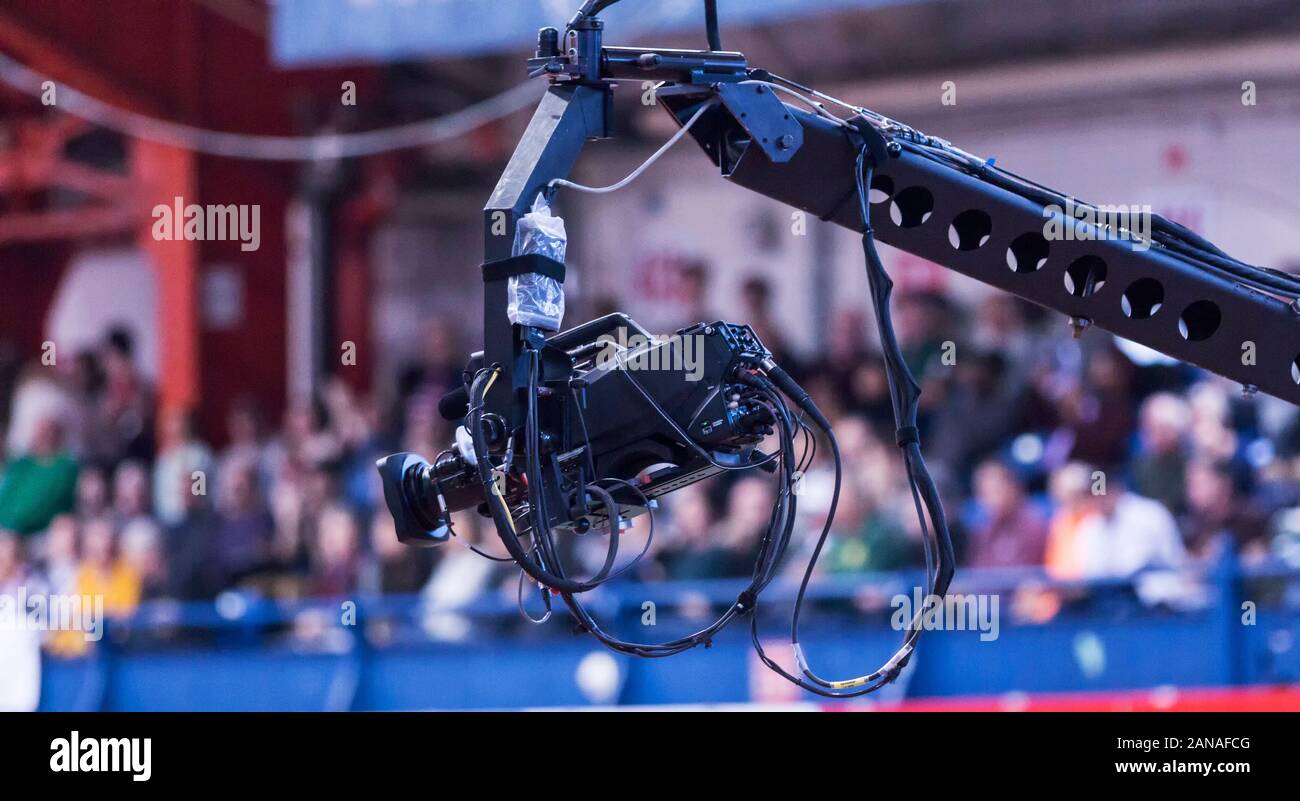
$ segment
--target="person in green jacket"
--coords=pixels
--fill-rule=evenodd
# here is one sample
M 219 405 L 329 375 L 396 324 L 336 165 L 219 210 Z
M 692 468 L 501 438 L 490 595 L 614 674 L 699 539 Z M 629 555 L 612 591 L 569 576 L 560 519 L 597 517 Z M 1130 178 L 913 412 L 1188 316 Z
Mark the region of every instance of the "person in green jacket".
M 74 507 L 78 467 L 76 460 L 63 449 L 63 428 L 56 418 L 45 418 L 37 427 L 29 453 L 11 460 L 0 477 L 0 529 L 8 529 L 23 535 L 29 535 L 44 529 L 56 515 L 69 511 Z

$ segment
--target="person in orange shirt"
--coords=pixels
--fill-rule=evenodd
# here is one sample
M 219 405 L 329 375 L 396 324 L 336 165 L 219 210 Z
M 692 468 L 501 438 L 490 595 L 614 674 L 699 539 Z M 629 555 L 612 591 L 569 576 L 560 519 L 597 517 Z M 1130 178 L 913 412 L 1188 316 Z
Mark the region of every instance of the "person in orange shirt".
M 1083 553 L 1079 536 L 1083 523 L 1096 513 L 1096 505 L 1092 490 L 1092 469 L 1080 463 L 1068 463 L 1051 475 L 1049 489 L 1057 510 L 1051 518 L 1045 551 L 1044 562 L 1045 571 L 1050 578 L 1065 581 L 1081 578 L 1084 572 Z M 1017 614 L 1024 619 L 1039 623 L 1047 622 L 1057 615 L 1068 592 L 1046 589 L 1041 586 L 1026 585 L 1019 588 L 1014 601 Z
M 1050 492 L 1058 508 L 1051 521 L 1045 557 L 1045 568 L 1050 577 L 1061 580 L 1079 579 L 1083 573 L 1082 552 L 1078 538 L 1082 523 L 1096 512 L 1091 486 L 1093 472 L 1086 466 L 1079 463 L 1071 463 L 1063 466 L 1052 475 L 1050 482 Z

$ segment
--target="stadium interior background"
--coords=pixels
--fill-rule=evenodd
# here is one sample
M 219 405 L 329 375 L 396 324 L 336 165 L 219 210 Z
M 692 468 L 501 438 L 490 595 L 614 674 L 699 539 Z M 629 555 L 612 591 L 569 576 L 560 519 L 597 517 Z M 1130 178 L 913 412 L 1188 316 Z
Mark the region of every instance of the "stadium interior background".
M 374 458 L 397 449 L 435 455 L 451 438 L 435 407 L 481 340 L 482 207 L 543 89 L 540 80 L 483 124 L 444 140 L 354 159 L 263 161 L 196 152 L 171 138 L 207 131 L 300 137 L 373 130 L 451 114 L 518 86 L 537 27 L 564 23 L 577 0 L 277 0 L 11 0 L 1 6 L 0 171 L 0 589 L 102 594 L 109 623 L 102 639 L 0 631 L 0 707 L 55 709 L 409 709 L 710 703 L 813 705 L 754 658 L 742 624 L 704 648 L 664 661 L 610 656 L 559 617 L 535 627 L 517 613 L 518 571 L 478 558 L 455 542 L 429 552 L 399 546 L 379 493 Z M 1096 330 L 1072 340 L 1065 319 L 885 246 L 900 338 L 923 387 L 922 437 L 960 541 L 956 591 L 998 599 L 996 637 L 955 630 L 927 635 L 912 668 L 874 702 L 905 708 L 1300 708 L 1300 411 Z M 722 0 L 723 43 L 755 64 L 900 119 L 1034 180 L 1097 203 L 1147 204 L 1255 265 L 1300 270 L 1300 5 L 1283 0 L 1141 2 L 1021 0 Z M 857 237 L 727 184 L 689 143 L 673 150 L 629 188 L 605 197 L 561 196 L 569 240 L 568 324 L 620 309 L 657 332 L 716 318 L 751 324 L 835 419 L 846 461 L 846 492 L 816 587 L 804 642 L 829 672 L 858 674 L 897 647 L 890 598 L 915 586 L 924 563 L 898 460 Z M 742 475 L 676 492 L 657 513 L 655 541 L 644 564 L 591 601 L 624 634 L 660 640 L 713 615 L 735 595 L 773 500 L 770 478 Z M 622 178 L 674 130 L 667 116 L 631 85 L 618 90 L 618 138 L 586 149 L 575 179 L 600 185 Z M 174 200 L 259 207 L 259 242 L 158 240 L 150 209 Z M 703 47 L 699 2 L 625 3 L 609 11 L 610 43 Z M 824 457 L 804 477 L 793 577 L 825 513 L 831 473 Z M 763 626 L 781 655 L 791 587 L 776 585 Z M 54 104 L 20 89 L 16 62 L 54 81 Z M 498 553 L 491 526 L 469 514 L 457 521 L 462 538 Z M 604 546 L 594 538 L 573 544 L 573 560 L 598 568 Z M 137 116 L 81 114 L 75 91 Z

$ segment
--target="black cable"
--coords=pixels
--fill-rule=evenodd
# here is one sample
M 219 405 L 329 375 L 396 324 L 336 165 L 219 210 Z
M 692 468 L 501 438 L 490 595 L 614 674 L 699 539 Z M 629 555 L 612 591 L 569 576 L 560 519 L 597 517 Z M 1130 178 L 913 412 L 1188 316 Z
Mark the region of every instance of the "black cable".
M 721 51 L 722 47 L 720 37 L 717 4 L 717 0 L 704 0 L 706 27 L 706 35 L 710 51 Z
M 653 511 L 650 507 L 650 500 L 641 489 L 632 482 L 613 476 L 598 479 L 592 483 L 597 485 L 603 482 L 615 482 L 626 486 L 641 497 L 642 502 L 649 520 L 649 529 L 646 536 L 646 540 L 640 552 L 626 564 L 609 574 L 606 580 L 612 580 L 634 569 L 647 554 L 652 546 L 655 533 L 655 520 Z
M 578 600 L 570 594 L 561 594 L 573 615 L 585 629 L 612 650 L 640 657 L 655 658 L 670 656 L 698 646 L 711 644 L 713 637 L 739 615 L 749 612 L 756 602 L 758 593 L 772 580 L 788 542 L 793 523 L 793 501 L 784 490 L 774 507 L 767 531 L 759 546 L 751 583 L 717 620 L 693 634 L 669 642 L 654 644 L 632 643 L 618 639 L 604 632 Z M 787 424 L 783 426 L 783 446 L 774 456 L 781 459 L 786 488 L 793 470 L 788 458 L 793 450 L 793 440 L 787 414 Z M 656 412 L 663 413 L 662 409 L 656 408 Z
M 604 632 L 577 598 L 577 594 L 599 586 L 603 581 L 578 582 L 566 577 L 551 539 L 545 505 L 540 455 L 540 432 L 536 400 L 539 368 L 537 355 L 534 351 L 529 358 L 529 396 L 525 438 L 527 446 L 529 510 L 535 559 L 520 547 L 510 511 L 494 489 L 488 452 L 482 423 L 483 403 L 488 387 L 499 371 L 497 367 L 481 370 L 472 381 L 469 421 L 480 477 L 488 491 L 488 507 L 501 539 L 524 573 L 538 582 L 559 592 L 569 610 L 582 627 L 612 650 L 642 657 L 668 656 L 697 646 L 710 644 L 714 636 L 737 616 L 750 610 L 760 589 L 770 581 L 788 539 L 793 520 L 787 493 L 781 494 L 771 520 L 785 523 L 779 536 L 766 536 L 756 559 L 755 581 L 713 624 L 690 635 L 666 643 L 646 644 L 625 642 Z M 793 452 L 791 427 L 788 422 L 783 428 L 783 448 L 772 456 L 781 460 L 787 481 L 792 471 L 788 456 Z M 612 511 L 611 526 L 617 526 L 617 503 L 608 496 L 605 504 Z M 649 500 L 632 482 L 624 482 L 641 496 L 648 508 Z M 612 578 L 630 568 L 630 564 L 605 578 Z M 649 538 L 638 559 L 650 548 Z M 664 411 L 653 403 L 659 413 Z
M 628 370 L 619 370 L 620 374 L 627 379 L 647 403 L 674 431 L 682 442 L 695 451 L 698 456 L 706 461 L 712 466 L 721 470 L 746 470 L 768 464 L 777 459 L 777 454 L 769 455 L 759 461 L 740 465 L 726 465 L 714 459 L 711 454 L 699 445 L 662 407 L 654 398 Z
M 757 613 L 751 619 L 751 641 L 759 658 L 768 667 L 801 688 L 826 697 L 849 698 L 871 693 L 892 682 L 907 664 L 923 629 L 920 623 L 931 598 L 946 596 L 954 570 L 954 557 L 950 533 L 936 487 L 922 458 L 916 430 L 920 388 L 904 359 L 893 328 L 889 302 L 893 284 L 876 250 L 869 212 L 868 192 L 873 169 L 864 146 L 856 159 L 855 172 L 864 231 L 862 239 L 870 288 L 894 411 L 898 439 L 924 538 L 928 544 L 931 527 L 925 522 L 928 514 L 939 550 L 934 578 L 928 566 L 926 604 L 912 616 L 902 646 L 885 664 L 868 675 L 846 680 L 827 680 L 812 671 L 799 643 L 799 624 L 808 586 L 833 524 L 842 484 L 842 459 L 834 433 L 825 419 L 814 416 L 829 440 L 836 469 L 830 509 L 800 583 L 791 618 L 791 644 L 804 679 L 791 674 L 766 655 L 759 636 Z
M 570 580 L 551 572 L 546 566 L 543 545 L 548 539 L 545 524 L 537 526 L 535 516 L 532 536 L 540 558 L 536 562 L 520 545 L 513 520 L 503 498 L 497 493 L 482 423 L 482 403 L 488 387 L 499 372 L 499 367 L 481 369 L 471 384 L 471 407 L 468 421 L 480 479 L 484 486 L 487 505 L 500 539 L 513 559 L 530 577 L 543 584 L 566 592 L 585 592 L 597 586 Z M 537 480 L 528 482 L 530 495 L 535 492 L 535 485 L 540 486 L 540 469 L 533 475 Z M 529 460 L 539 460 L 536 451 L 530 446 Z M 530 511 L 535 512 L 540 508 L 533 505 Z

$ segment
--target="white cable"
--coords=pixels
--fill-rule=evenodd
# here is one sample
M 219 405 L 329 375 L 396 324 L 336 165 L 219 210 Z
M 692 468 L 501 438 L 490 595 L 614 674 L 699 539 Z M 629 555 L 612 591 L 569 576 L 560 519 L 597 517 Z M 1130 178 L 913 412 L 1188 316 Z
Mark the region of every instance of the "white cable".
M 299 137 L 250 135 L 214 131 L 158 119 L 113 106 L 65 85 L 58 84 L 55 107 L 103 127 L 140 139 L 207 154 L 254 160 L 279 161 L 317 161 L 359 157 L 408 148 L 425 146 L 457 138 L 489 122 L 506 116 L 535 102 L 539 93 L 536 83 L 528 82 L 442 117 L 367 132 Z M 39 98 L 47 78 L 0 53 L 0 82 Z
M 600 194 L 612 192 L 627 186 L 656 161 L 681 138 L 714 102 L 711 100 L 700 107 L 688 120 L 684 125 L 644 162 L 622 180 L 614 184 L 602 187 L 593 187 L 575 183 L 561 178 L 552 179 L 548 184 L 548 189 L 561 186 L 583 192 Z
M 754 79 L 741 82 L 743 84 L 761 84 L 769 87 L 774 90 L 788 94 L 798 99 L 820 116 L 841 127 L 849 127 L 848 123 L 831 112 L 821 103 L 815 101 L 790 87 L 778 83 Z

